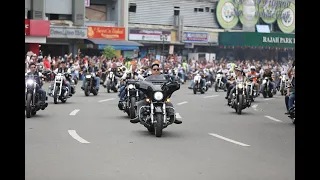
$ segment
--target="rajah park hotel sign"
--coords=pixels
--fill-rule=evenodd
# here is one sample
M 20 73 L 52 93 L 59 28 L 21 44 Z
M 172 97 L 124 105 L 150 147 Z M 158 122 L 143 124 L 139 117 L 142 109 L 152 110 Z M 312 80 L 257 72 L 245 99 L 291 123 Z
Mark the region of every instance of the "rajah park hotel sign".
M 295 44 L 295 38 L 293 37 L 282 37 L 262 36 L 262 42 L 264 43 L 268 43 L 283 44 Z
M 290 7 L 291 3 L 289 0 L 250 0 L 256 5 L 254 6 L 258 6 L 259 11 L 255 11 L 255 17 L 267 18 L 278 19 L 286 20 L 290 18 L 290 14 L 286 13 L 282 13 L 282 10 Z M 244 4 L 248 2 L 248 0 L 234 0 L 235 5 L 239 7 L 240 6 L 246 6 L 246 4 Z M 234 15 L 238 17 L 240 17 L 244 15 L 243 9 L 235 8 L 234 11 Z

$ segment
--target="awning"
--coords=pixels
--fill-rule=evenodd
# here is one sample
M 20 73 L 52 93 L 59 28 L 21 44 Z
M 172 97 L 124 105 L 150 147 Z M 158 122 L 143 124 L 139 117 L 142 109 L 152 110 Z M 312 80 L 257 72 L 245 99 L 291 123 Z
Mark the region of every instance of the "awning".
M 239 46 L 260 47 L 269 47 L 288 48 L 295 48 L 295 34 L 273 33 L 267 33 L 247 32 L 220 32 L 219 35 L 219 45 L 222 46 Z
M 98 45 L 98 49 L 103 49 L 107 46 L 111 46 L 116 50 L 138 50 L 139 48 L 139 46 L 144 46 L 141 44 L 133 41 L 117 40 L 113 40 L 95 39 L 85 39 L 84 42 L 86 44 L 96 44 Z

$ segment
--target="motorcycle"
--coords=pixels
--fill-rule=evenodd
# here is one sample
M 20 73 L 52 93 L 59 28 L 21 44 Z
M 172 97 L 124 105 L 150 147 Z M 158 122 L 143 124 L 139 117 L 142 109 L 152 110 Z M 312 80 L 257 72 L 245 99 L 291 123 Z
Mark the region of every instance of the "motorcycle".
M 271 88 L 270 90 L 270 81 L 268 77 L 265 77 L 262 82 L 263 86 L 264 84 L 264 89 L 262 90 L 262 94 L 264 98 L 267 98 L 268 95 L 271 99 L 273 97 L 273 93 Z
M 295 123 L 295 101 L 293 105 L 293 106 L 289 111 L 289 116 L 288 116 L 292 121 L 294 125 Z
M 42 110 L 44 110 L 48 105 L 47 103 L 41 106 L 40 106 L 41 98 L 40 94 L 36 91 L 39 86 L 34 79 L 33 76 L 31 76 L 26 79 L 25 94 L 25 105 L 26 117 L 29 118 L 32 116 L 36 115 L 37 111 Z M 47 97 L 46 98 L 47 100 Z
M 49 96 L 53 97 L 54 101 L 54 104 L 57 104 L 59 99 L 62 103 L 65 103 L 69 97 L 69 91 L 70 91 L 67 86 L 65 86 L 66 81 L 65 74 L 63 73 L 57 73 L 55 76 L 55 81 L 54 79 L 53 88 L 51 84 L 49 87 L 48 93 L 49 91 Z M 72 86 L 71 87 L 72 89 Z M 72 90 L 71 91 L 72 93 Z
M 222 82 L 222 79 L 223 75 L 219 73 L 217 75 L 216 73 L 216 78 L 214 88 L 215 88 L 215 92 L 219 91 L 217 90 L 219 89 L 223 89 L 221 90 L 227 91 L 226 85 Z
M 193 92 L 195 95 L 198 91 L 199 92 L 202 94 L 206 93 L 205 92 L 205 88 L 204 90 L 202 83 L 203 84 L 202 78 L 200 74 L 199 73 L 195 75 L 193 81 L 194 81 Z
M 286 75 L 282 75 L 281 77 L 280 84 L 280 90 L 279 90 L 282 96 L 285 95 L 286 95 L 286 90 L 288 79 L 287 80 Z
M 156 137 L 161 137 L 163 129 L 172 124 L 176 120 L 175 113 L 175 109 L 172 107 L 166 105 L 166 102 L 170 102 L 170 97 L 175 91 L 180 89 L 180 84 L 176 82 L 166 83 L 168 82 L 161 79 L 157 80 L 152 80 L 152 82 L 145 81 L 141 81 L 136 84 L 136 88 L 142 91 L 146 96 L 145 100 L 147 104 L 137 109 L 138 117 L 141 124 L 147 128 L 149 132 L 154 132 Z M 171 116 L 167 115 L 170 110 Z
M 253 82 L 253 78 L 255 77 L 250 77 L 247 79 L 246 88 L 246 92 L 247 98 L 248 98 L 252 101 L 250 102 L 254 102 L 255 98 L 259 96 L 258 92 L 259 91 L 255 89 L 255 82 Z
M 96 87 L 96 83 L 95 79 L 96 75 L 95 73 L 90 73 L 92 74 L 87 74 L 85 77 L 85 83 L 84 90 L 85 96 L 89 96 L 91 92 L 95 97 L 98 93 L 98 90 L 94 87 Z
M 127 113 L 131 120 L 132 119 L 136 117 L 136 102 L 139 101 L 139 91 L 136 89 L 135 84 L 137 81 L 132 79 L 128 79 L 126 83 L 127 86 L 126 87 L 127 91 L 126 100 L 123 105 L 122 109 Z
M 234 108 L 239 115 L 242 113 L 242 110 L 248 107 L 250 107 L 251 103 L 251 101 L 246 99 L 246 97 L 245 84 L 243 82 L 239 81 L 236 84 L 235 92 L 233 93 L 232 98 L 233 96 L 231 103 L 231 107 Z
M 117 89 L 117 84 L 115 82 L 115 76 L 113 72 L 111 71 L 110 71 L 107 77 L 106 84 L 107 92 L 110 93 L 110 89 L 111 90 L 115 92 L 119 91 Z

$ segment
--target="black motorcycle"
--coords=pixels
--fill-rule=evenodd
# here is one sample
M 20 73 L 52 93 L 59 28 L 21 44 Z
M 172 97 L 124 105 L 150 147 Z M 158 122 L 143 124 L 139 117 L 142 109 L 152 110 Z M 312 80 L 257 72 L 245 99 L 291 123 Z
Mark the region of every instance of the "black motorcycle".
M 92 74 L 87 74 L 85 77 L 85 81 L 84 90 L 85 96 L 89 96 L 91 92 L 95 97 L 98 93 L 98 90 L 96 88 L 96 83 L 95 79 L 96 75 L 95 73 L 90 73 Z
M 44 110 L 47 106 L 48 104 L 46 103 L 42 105 L 40 105 L 41 100 L 41 96 L 37 91 L 40 87 L 36 82 L 34 79 L 34 76 L 28 76 L 26 80 L 26 84 L 25 93 L 26 97 L 25 102 L 26 118 L 30 118 L 32 114 L 32 116 L 36 115 L 37 111 L 41 110 L 39 109 Z M 46 98 L 47 100 L 47 97 Z
M 265 77 L 262 82 L 263 86 L 264 84 L 264 89 L 262 89 L 262 94 L 264 98 L 270 97 L 271 98 L 272 98 L 274 94 L 273 95 L 273 91 L 270 87 L 270 79 L 269 77 Z
M 207 89 L 203 88 L 203 84 L 202 77 L 200 74 L 196 74 L 194 77 L 193 82 L 194 80 L 193 92 L 195 95 L 198 91 L 199 92 L 202 94 L 204 94 L 206 90 Z
M 123 108 L 124 112 L 126 112 L 130 118 L 131 119 L 135 118 L 136 116 L 136 102 L 139 101 L 139 91 L 136 89 L 135 84 L 137 81 L 132 79 L 128 79 L 126 82 L 126 97 L 125 104 L 123 104 Z
M 250 99 L 247 99 L 246 96 L 246 92 L 245 87 L 243 82 L 239 81 L 236 84 L 235 92 L 232 94 L 231 107 L 235 109 L 236 113 L 238 113 L 240 115 L 242 112 L 242 110 L 248 107 L 250 107 L 251 103 Z
M 66 81 L 66 76 L 69 77 L 70 75 L 66 73 L 57 73 L 55 76 L 54 82 L 49 87 L 49 96 L 53 97 L 54 103 L 55 104 L 57 104 L 59 99 L 62 103 L 65 103 L 69 97 L 69 92 L 71 91 L 71 93 L 74 94 L 75 92 L 75 87 L 71 86 L 71 90 L 70 91 L 69 89 L 66 85 L 67 79 Z
M 180 89 L 180 85 L 176 81 L 172 82 L 168 82 L 163 76 L 159 76 L 155 75 L 156 76 L 149 76 L 145 81 L 141 81 L 136 83 L 136 88 L 142 91 L 146 97 L 145 99 L 146 105 L 141 106 L 137 111 L 140 122 L 142 124 L 147 128 L 149 132 L 154 132 L 156 137 L 162 137 L 162 130 L 173 123 L 174 123 L 175 119 L 175 110 L 172 106 L 167 106 L 166 102 L 170 102 L 170 97 L 175 91 Z

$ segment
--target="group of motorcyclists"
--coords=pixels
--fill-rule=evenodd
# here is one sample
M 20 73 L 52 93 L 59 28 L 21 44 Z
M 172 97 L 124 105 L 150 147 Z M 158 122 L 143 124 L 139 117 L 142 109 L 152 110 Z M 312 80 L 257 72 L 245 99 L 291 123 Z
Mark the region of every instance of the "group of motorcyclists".
M 40 95 L 41 99 L 40 105 L 45 104 L 47 107 L 46 98 L 46 92 L 42 87 L 43 84 L 42 79 L 43 75 L 38 71 L 47 72 L 52 72 L 49 81 L 53 81 L 56 74 L 62 74 L 65 78 L 62 85 L 66 87 L 67 97 L 65 98 L 70 98 L 75 91 L 71 82 L 76 82 L 80 79 L 83 79 L 81 89 L 85 91 L 87 78 L 86 75 L 91 74 L 94 81 L 94 88 L 98 93 L 101 83 L 105 87 L 114 86 L 115 91 L 119 90 L 119 102 L 118 106 L 120 110 L 124 110 L 129 93 L 126 81 L 134 80 L 138 82 L 131 85 L 137 86 L 138 96 L 134 105 L 136 112 L 129 122 L 136 123 L 141 122 L 140 116 L 145 105 L 147 96 L 138 84 L 143 81 L 150 82 L 163 80 L 161 87 L 158 91 L 165 92 L 162 88 L 169 86 L 167 85 L 185 83 L 188 78 L 190 81 L 189 89 L 194 89 L 196 81 L 192 78 L 199 74 L 201 86 L 204 93 L 208 88 L 208 82 L 210 82 L 210 88 L 216 81 L 216 77 L 220 74 L 222 83 L 226 91 L 226 98 L 230 106 L 236 90 L 237 82 L 243 82 L 252 81 L 257 96 L 265 91 L 265 86 L 268 86 L 271 94 L 275 93 L 276 89 L 279 88 L 281 75 L 286 75 L 288 79 L 292 79 L 286 88 L 287 89 L 285 101 L 288 115 L 294 105 L 294 101 L 295 97 L 294 88 L 295 83 L 294 74 L 292 78 L 292 70 L 295 65 L 294 60 L 290 68 L 282 68 L 277 65 L 271 65 L 267 62 L 264 67 L 258 62 L 253 61 L 239 62 L 227 62 L 223 60 L 204 63 L 190 60 L 189 65 L 185 60 L 181 62 L 172 61 L 160 62 L 157 60 L 148 60 L 138 61 L 134 59 L 127 60 L 122 60 L 114 58 L 110 59 L 101 57 L 96 57 L 90 58 L 86 56 L 81 59 L 78 55 L 74 60 L 70 55 L 65 55 L 64 58 L 57 58 L 49 61 L 47 56 L 40 61 L 36 54 L 31 54 L 26 59 L 27 72 L 26 77 L 33 74 L 38 85 L 37 91 Z M 179 124 L 183 123 L 174 117 L 169 108 L 168 112 L 162 112 L 169 115 L 169 119 L 174 123 Z M 49 96 L 55 93 L 54 85 L 52 84 L 49 89 Z M 165 101 L 165 105 L 174 109 L 171 102 Z M 268 79 L 269 83 L 263 83 L 263 79 Z M 169 99 L 173 92 L 170 91 Z M 114 76 L 113 81 L 110 75 Z M 148 62 L 148 67 L 144 62 Z M 177 91 L 180 86 L 175 88 Z

